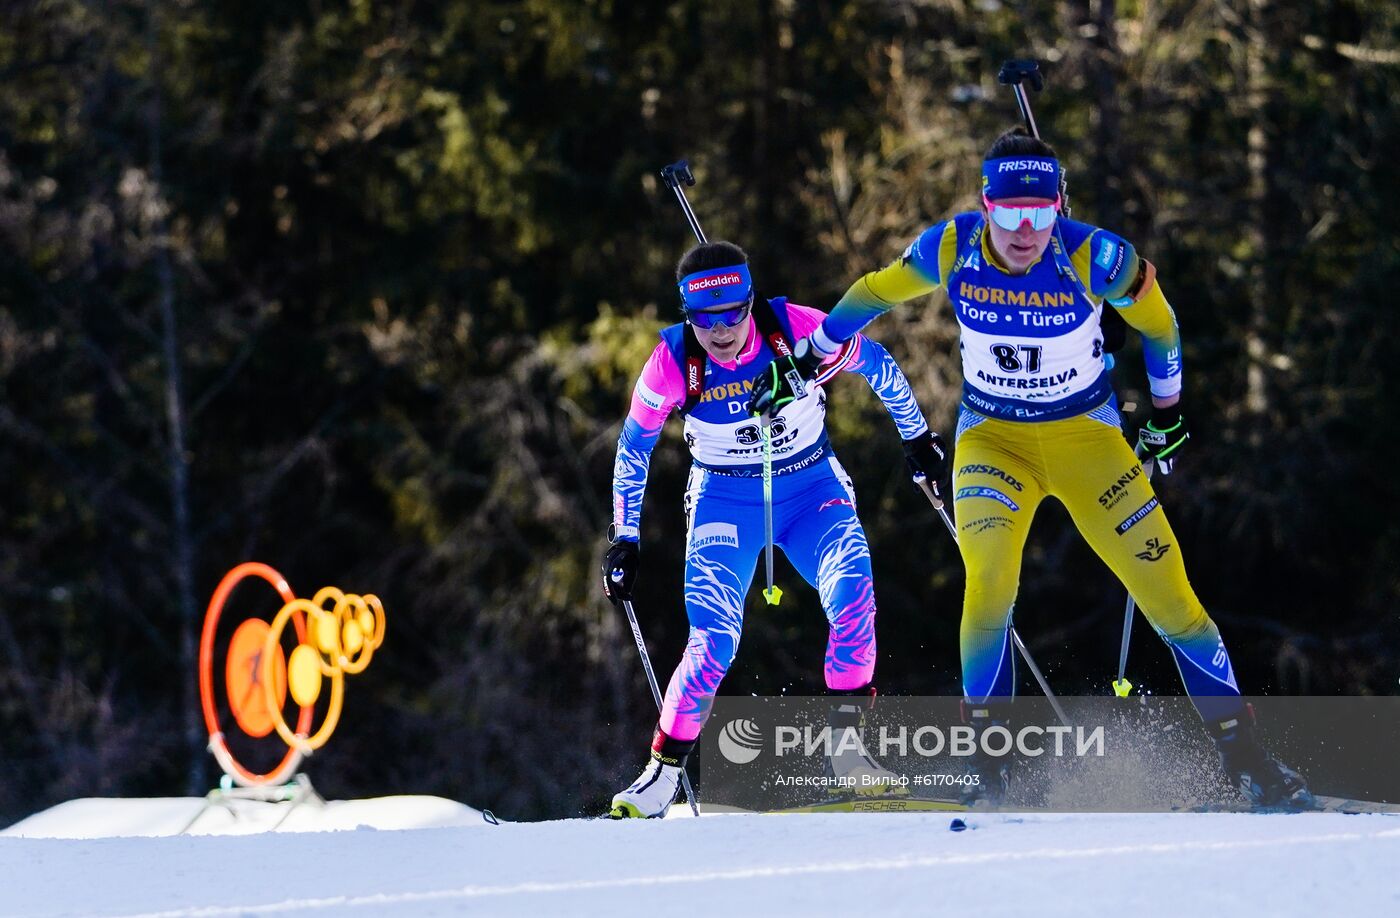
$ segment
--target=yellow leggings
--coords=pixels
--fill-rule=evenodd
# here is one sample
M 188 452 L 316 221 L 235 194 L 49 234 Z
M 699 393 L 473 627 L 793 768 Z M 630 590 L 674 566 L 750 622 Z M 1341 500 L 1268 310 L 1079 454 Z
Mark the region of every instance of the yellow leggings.
M 1007 631 L 1010 613 L 1017 596 L 1023 550 L 1036 508 L 1047 495 L 1060 499 L 1086 541 L 1128 589 L 1151 624 L 1173 649 L 1187 690 L 1193 696 L 1239 696 L 1234 675 L 1218 631 L 1190 586 L 1178 543 L 1145 473 L 1122 435 L 1117 412 L 1110 403 L 1083 415 L 1056 421 L 1024 423 L 986 418 L 964 409 L 956 445 L 953 502 L 961 552 L 966 568 L 966 590 L 960 634 L 964 691 L 973 700 L 1014 695 L 1012 648 Z

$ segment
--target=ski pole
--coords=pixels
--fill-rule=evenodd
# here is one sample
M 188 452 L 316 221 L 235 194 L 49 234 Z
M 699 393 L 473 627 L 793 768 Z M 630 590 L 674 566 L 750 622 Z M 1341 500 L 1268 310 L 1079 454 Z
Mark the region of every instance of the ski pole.
M 1118 671 L 1118 676 L 1112 685 L 1115 694 L 1121 698 L 1127 698 L 1133 687 L 1132 683 L 1125 678 L 1125 673 L 1136 601 L 1129 590 L 1126 601 Z M 1151 457 L 1142 462 L 1146 477 L 1150 480 L 1156 465 Z M 1135 447 L 1135 452 L 1140 458 L 1140 453 Z
M 1027 81 L 1036 92 L 1042 91 L 1044 85 L 1043 76 L 1039 70 L 1038 63 L 1035 59 L 1005 60 L 998 74 L 999 82 L 1011 86 L 1027 128 L 1033 137 L 1040 138 L 1039 132 L 1029 103 L 1029 99 L 1022 82 Z
M 666 184 L 672 189 L 695 236 L 700 243 L 706 243 L 707 239 L 690 205 L 681 185 L 694 186 L 696 181 L 686 160 L 683 159 L 662 168 L 661 175 Z
M 1031 135 L 1037 139 L 1041 138 L 1023 82 L 1028 83 L 1034 91 L 1039 92 L 1044 88 L 1044 79 L 1039 69 L 1038 63 L 1035 59 L 1005 60 L 998 74 L 998 81 L 1011 87 L 1027 129 Z M 1062 168 L 1060 178 L 1061 212 L 1068 218 L 1071 214 L 1064 171 Z
M 662 709 L 662 698 L 659 688 L 633 605 L 630 600 L 623 599 L 623 606 L 631 628 L 635 643 L 639 652 L 654 700 L 660 713 Z M 687 773 L 682 765 L 681 781 L 694 817 L 699 817 L 698 801 L 689 780 Z M 613 583 L 620 583 L 622 576 L 621 571 L 613 571 L 612 576 Z
M 1026 645 L 1013 625 L 1008 624 L 1008 628 L 1014 645 L 1021 655 L 1045 696 L 1064 726 L 1070 726 L 1070 721 L 1044 676 L 1034 661 Z M 929 484 L 926 476 L 920 475 L 913 478 L 933 506 L 944 523 L 955 543 L 959 541 L 954 523 L 949 514 L 944 503 L 937 495 Z M 1015 615 L 1013 606 L 1008 618 Z
M 773 543 L 772 490 L 772 459 L 771 418 L 766 411 L 760 418 L 763 453 L 763 495 L 764 505 L 766 586 L 763 595 L 768 604 L 776 606 L 780 603 L 782 592 L 774 583 Z
M 1046 679 L 1032 658 L 1026 645 L 1012 624 L 1008 627 L 1014 644 L 1020 653 L 1035 679 L 1063 725 L 1069 728 L 1071 724 L 1057 697 L 1050 688 Z M 1014 604 L 1010 615 L 1014 617 Z

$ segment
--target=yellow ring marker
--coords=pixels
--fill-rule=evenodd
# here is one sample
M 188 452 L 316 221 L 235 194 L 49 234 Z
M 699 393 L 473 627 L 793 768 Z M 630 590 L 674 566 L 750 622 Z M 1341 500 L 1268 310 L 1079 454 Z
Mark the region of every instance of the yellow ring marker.
M 267 707 L 274 729 L 291 748 L 306 753 L 321 747 L 335 729 L 343 707 L 344 675 L 361 672 L 368 666 L 374 650 L 382 643 L 386 626 L 383 608 L 377 596 L 346 594 L 334 587 L 324 587 L 311 600 L 295 599 L 285 604 L 274 618 L 264 640 L 262 665 L 264 686 L 268 689 Z M 287 659 L 286 683 L 298 705 L 307 706 L 319 700 L 322 675 L 330 679 L 330 691 L 325 721 L 313 735 L 293 734 L 281 713 L 281 704 L 275 701 L 268 686 L 273 657 L 281 651 L 281 637 L 287 622 L 294 612 L 301 612 L 308 620 L 308 634 Z
M 348 654 L 353 657 L 364 645 L 364 634 L 357 620 L 353 618 L 343 624 L 341 640 Z
M 315 650 L 307 644 L 300 644 L 293 650 L 287 665 L 289 686 L 293 699 L 300 705 L 312 705 L 319 697 L 322 678 Z
M 338 624 L 335 618 L 322 612 L 316 616 L 313 630 L 317 647 L 321 654 L 333 661 L 339 655 L 340 644 Z

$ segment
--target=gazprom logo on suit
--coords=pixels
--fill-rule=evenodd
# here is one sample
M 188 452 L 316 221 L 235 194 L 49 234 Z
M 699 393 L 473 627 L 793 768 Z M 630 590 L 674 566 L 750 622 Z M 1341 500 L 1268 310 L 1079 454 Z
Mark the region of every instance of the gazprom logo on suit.
M 736 525 L 731 523 L 715 522 L 696 527 L 692 534 L 691 549 L 698 549 L 713 545 L 723 545 L 729 547 L 737 548 L 739 544 Z

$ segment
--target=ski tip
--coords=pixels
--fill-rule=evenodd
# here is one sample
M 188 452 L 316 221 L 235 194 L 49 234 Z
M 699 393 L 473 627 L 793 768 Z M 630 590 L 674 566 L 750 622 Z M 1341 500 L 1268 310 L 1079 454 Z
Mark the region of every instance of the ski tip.
M 1115 694 L 1120 698 L 1127 698 L 1133 687 L 1133 684 L 1125 678 L 1115 680 L 1112 684 Z
M 953 818 L 950 823 L 949 827 L 950 831 L 957 832 L 965 831 L 968 827 L 965 821 L 961 818 Z

